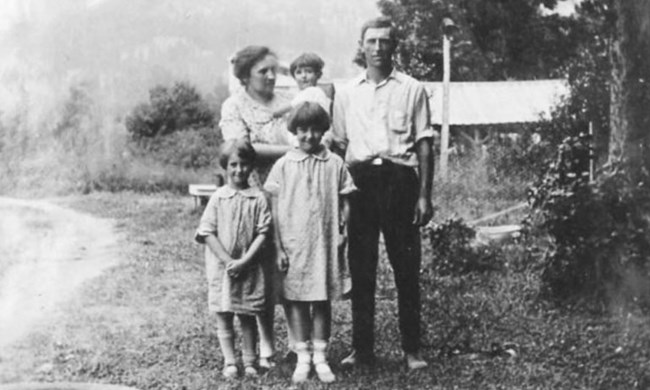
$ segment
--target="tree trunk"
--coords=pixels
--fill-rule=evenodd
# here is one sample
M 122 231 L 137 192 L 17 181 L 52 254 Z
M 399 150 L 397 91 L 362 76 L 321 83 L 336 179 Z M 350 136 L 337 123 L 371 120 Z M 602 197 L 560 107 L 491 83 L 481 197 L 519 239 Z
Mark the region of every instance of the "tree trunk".
M 643 172 L 650 172 L 650 0 L 614 0 L 617 11 L 616 34 L 612 47 L 612 72 L 610 120 L 611 128 L 609 155 L 610 162 L 623 162 L 634 179 L 640 179 Z

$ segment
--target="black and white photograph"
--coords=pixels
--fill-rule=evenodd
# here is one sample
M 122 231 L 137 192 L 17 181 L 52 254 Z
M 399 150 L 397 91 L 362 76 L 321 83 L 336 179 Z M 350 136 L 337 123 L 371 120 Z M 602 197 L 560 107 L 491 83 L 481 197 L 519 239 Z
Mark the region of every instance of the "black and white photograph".
M 425 389 L 650 389 L 650 0 L 0 0 L 0 390 Z

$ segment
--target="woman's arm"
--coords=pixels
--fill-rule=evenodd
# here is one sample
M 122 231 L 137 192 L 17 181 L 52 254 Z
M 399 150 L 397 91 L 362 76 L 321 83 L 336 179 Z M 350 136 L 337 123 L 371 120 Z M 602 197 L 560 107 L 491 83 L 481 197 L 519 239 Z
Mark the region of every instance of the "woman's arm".
M 241 116 L 238 99 L 231 95 L 222 105 L 221 110 L 221 118 L 218 125 L 221 130 L 224 141 L 243 138 L 250 139 L 249 132 Z
M 286 145 L 271 144 L 257 143 L 253 143 L 253 146 L 256 152 L 258 157 L 262 159 L 267 159 L 274 160 L 280 158 L 290 150 L 292 146 Z

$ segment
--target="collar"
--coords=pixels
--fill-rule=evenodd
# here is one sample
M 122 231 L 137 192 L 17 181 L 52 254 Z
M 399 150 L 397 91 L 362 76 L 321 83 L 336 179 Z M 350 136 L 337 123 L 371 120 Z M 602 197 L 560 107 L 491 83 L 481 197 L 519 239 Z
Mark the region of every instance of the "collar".
M 325 146 L 321 145 L 321 150 L 314 154 L 310 154 L 305 152 L 298 148 L 294 148 L 288 151 L 286 154 L 287 159 L 294 161 L 303 161 L 309 158 L 314 158 L 318 160 L 325 161 L 329 160 L 331 154 Z
M 237 190 L 226 184 L 218 188 L 216 192 L 216 196 L 220 198 L 230 198 L 238 194 L 245 197 L 253 198 L 258 196 L 259 190 L 255 187 L 250 187 L 246 189 L 242 190 Z
M 403 74 L 398 71 L 393 66 L 391 73 L 383 80 L 376 85 L 382 85 L 392 79 L 400 83 L 404 82 L 403 81 Z M 364 71 L 355 78 L 353 79 L 355 86 L 363 83 L 372 83 L 367 77 L 367 73 Z
M 262 102 L 255 99 L 249 95 L 243 86 L 237 93 L 239 94 L 239 100 L 245 105 L 249 106 L 267 108 L 272 106 L 276 100 L 276 96 L 275 91 L 272 99 L 267 102 Z

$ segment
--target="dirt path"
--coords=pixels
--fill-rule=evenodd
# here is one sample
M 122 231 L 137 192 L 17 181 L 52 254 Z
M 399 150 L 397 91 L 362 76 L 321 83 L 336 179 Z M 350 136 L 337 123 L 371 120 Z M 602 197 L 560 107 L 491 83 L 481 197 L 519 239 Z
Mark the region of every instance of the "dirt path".
M 0 197 L 0 350 L 27 336 L 37 322 L 46 321 L 57 305 L 69 299 L 81 284 L 99 275 L 106 269 L 118 263 L 117 240 L 111 221 L 90 216 L 43 201 L 30 201 Z

